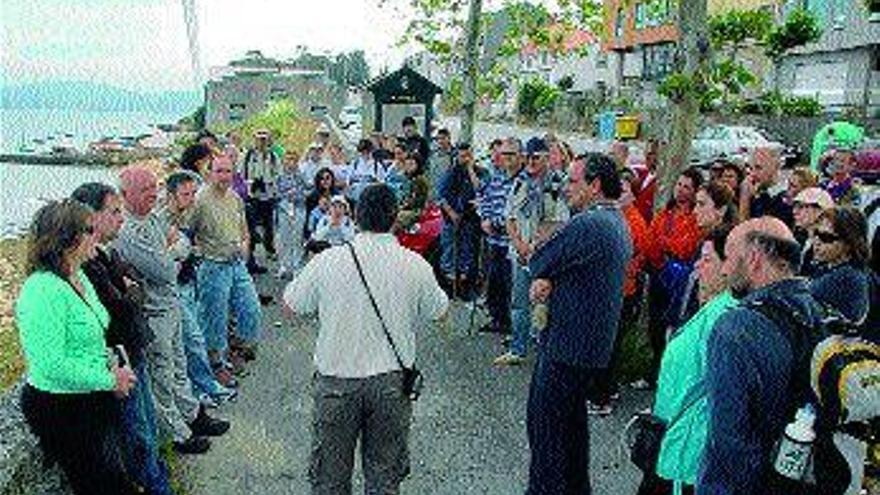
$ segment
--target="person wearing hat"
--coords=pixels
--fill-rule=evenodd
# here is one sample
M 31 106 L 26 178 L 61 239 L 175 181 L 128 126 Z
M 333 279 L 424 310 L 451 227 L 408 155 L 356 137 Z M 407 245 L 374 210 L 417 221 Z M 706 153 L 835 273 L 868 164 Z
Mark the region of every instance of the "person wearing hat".
M 528 495 L 590 493 L 589 430 L 586 403 L 596 371 L 608 367 L 622 309 L 625 274 L 633 249 L 627 225 L 618 203 L 622 188 L 617 167 L 611 157 L 596 153 L 589 153 L 571 166 L 565 194 L 569 205 L 576 213 L 568 223 L 530 256 L 528 267 L 532 280 L 529 295 L 534 302 L 546 304 L 548 308 L 547 328 L 541 331 L 538 358 L 532 375 L 527 410 L 527 432 L 531 454 L 528 489 Z
M 305 159 L 299 164 L 299 171 L 302 182 L 307 185 L 306 194 L 311 193 L 311 186 L 314 182 L 318 171 L 325 167 L 322 157 L 324 150 L 320 142 L 314 141 L 309 144 L 305 155 Z
M 527 353 L 532 327 L 531 323 L 532 317 L 528 294 L 530 275 L 528 268 L 529 259 L 537 246 L 550 237 L 559 226 L 568 220 L 568 210 L 562 190 L 555 190 L 551 185 L 560 183 L 548 172 L 549 150 L 544 140 L 539 138 L 531 138 L 526 145 L 527 164 L 514 181 L 507 205 L 507 229 L 511 242 L 510 255 L 515 263 L 512 276 L 511 305 L 512 338 L 508 352 L 497 357 L 492 363 L 497 366 L 522 365 Z
M 247 263 L 251 273 L 266 273 L 266 268 L 258 265 L 254 256 L 254 250 L 257 240 L 255 233 L 257 228 L 262 228 L 261 240 L 266 253 L 275 257 L 274 229 L 275 208 L 277 201 L 276 189 L 275 187 L 277 179 L 282 172 L 281 161 L 272 149 L 270 132 L 265 129 L 260 129 L 254 132 L 255 146 L 247 151 L 242 166 L 243 176 L 249 186 L 250 194 L 247 201 L 248 225 L 251 233 L 250 237 L 249 256 Z
M 845 148 L 838 148 L 832 154 L 824 169 L 824 174 L 829 177 L 823 184 L 823 188 L 827 191 L 838 205 L 859 207 L 860 203 L 860 181 L 851 174 L 857 167 L 855 156 L 852 150 Z
M 821 188 L 811 187 L 803 190 L 795 196 L 793 201 L 794 235 L 803 248 L 802 262 L 800 275 L 811 276 L 815 270 L 813 248 L 812 242 L 813 238 L 812 234 L 823 211 L 833 208 L 835 204 L 830 194 Z
M 312 238 L 315 243 L 325 243 L 330 246 L 337 246 L 353 240 L 355 235 L 355 230 L 354 225 L 350 217 L 348 201 L 341 195 L 333 195 L 330 200 L 330 204 L 329 213 L 319 221 Z

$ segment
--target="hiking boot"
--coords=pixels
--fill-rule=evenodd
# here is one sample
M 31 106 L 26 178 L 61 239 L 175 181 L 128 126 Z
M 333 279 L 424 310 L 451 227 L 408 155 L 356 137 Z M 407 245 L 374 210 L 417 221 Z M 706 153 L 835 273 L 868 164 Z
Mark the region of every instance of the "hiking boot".
M 194 435 L 208 437 L 214 437 L 223 435 L 229 430 L 230 424 L 228 421 L 212 418 L 205 412 L 205 408 L 200 407 L 196 419 L 192 422 L 189 425 Z
M 173 442 L 173 448 L 175 452 L 182 454 L 202 454 L 208 451 L 211 445 L 209 438 L 193 435 L 183 442 Z
M 500 356 L 499 356 L 493 360 L 493 366 L 517 366 L 523 364 L 525 360 L 525 357 L 516 354 L 512 352 L 508 352 Z
M 256 351 L 253 345 L 249 346 L 243 345 L 238 345 L 231 347 L 231 352 L 237 355 L 241 358 L 246 362 L 250 362 L 256 360 Z

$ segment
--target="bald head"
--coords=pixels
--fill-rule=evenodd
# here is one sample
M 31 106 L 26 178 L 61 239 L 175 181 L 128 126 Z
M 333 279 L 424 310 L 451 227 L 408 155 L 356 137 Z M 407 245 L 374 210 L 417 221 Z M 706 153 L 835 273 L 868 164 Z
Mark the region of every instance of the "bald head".
M 137 216 L 145 216 L 151 212 L 155 204 L 158 196 L 157 178 L 154 172 L 144 166 L 135 165 L 124 168 L 119 175 L 120 187 L 125 205 L 127 210 Z
M 751 170 L 750 174 L 752 182 L 757 185 L 770 186 L 776 181 L 781 164 L 781 156 L 778 149 L 765 147 L 754 148 L 751 158 Z
M 732 230 L 725 246 L 726 258 L 723 271 L 728 278 L 728 283 L 735 294 L 742 296 L 753 290 L 793 276 L 799 270 L 801 257 L 801 248 L 788 227 L 779 219 L 772 217 L 762 217 L 744 222 Z

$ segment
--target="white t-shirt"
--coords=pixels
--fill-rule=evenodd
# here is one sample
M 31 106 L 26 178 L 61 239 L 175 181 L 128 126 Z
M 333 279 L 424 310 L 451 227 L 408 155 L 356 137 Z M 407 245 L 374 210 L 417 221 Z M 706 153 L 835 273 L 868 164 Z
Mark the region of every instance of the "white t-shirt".
M 318 254 L 284 290 L 284 302 L 298 314 L 319 313 L 320 323 L 314 358 L 317 369 L 322 375 L 346 378 L 364 378 L 400 369 L 358 273 L 348 246 L 337 246 Z M 448 298 L 436 281 L 430 265 L 417 254 L 399 245 L 392 234 L 360 233 L 352 242 L 380 311 L 405 366 L 413 366 L 416 354 L 416 331 L 427 329 L 430 320 L 439 319 L 446 313 Z

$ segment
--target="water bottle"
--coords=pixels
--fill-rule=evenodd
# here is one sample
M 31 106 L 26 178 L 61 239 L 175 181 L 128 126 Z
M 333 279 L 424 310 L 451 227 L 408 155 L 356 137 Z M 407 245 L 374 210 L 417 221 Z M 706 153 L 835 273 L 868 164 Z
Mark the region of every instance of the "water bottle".
M 813 408 L 808 404 L 797 411 L 794 421 L 788 424 L 785 429 L 774 460 L 774 470 L 781 476 L 791 480 L 800 481 L 804 479 L 808 468 L 816 434 L 813 428 L 816 418 L 816 414 Z

